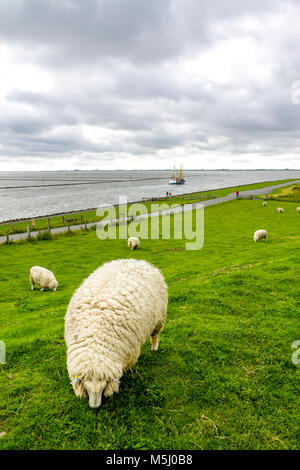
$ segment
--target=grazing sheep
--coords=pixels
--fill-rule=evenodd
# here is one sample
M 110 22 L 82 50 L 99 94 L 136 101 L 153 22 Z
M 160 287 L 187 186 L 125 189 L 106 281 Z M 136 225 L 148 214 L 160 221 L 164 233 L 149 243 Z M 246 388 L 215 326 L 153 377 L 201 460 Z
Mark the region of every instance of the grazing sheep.
M 265 200 L 262 204 L 263 206 L 267 206 L 267 202 Z
M 267 230 L 261 229 L 262 230 L 257 230 L 254 234 L 253 240 L 256 242 L 262 239 L 267 239 L 268 237 L 268 235 Z
M 31 289 L 33 290 L 35 284 L 37 284 L 41 289 L 39 290 L 43 291 L 46 287 L 50 290 L 56 291 L 58 284 L 57 279 L 56 281 L 55 277 L 52 272 L 45 268 L 38 266 L 33 266 L 30 270 L 30 275 L 29 277 L 31 285 Z
M 140 244 L 140 240 L 138 238 L 134 237 L 130 237 L 129 239 L 128 237 L 128 247 L 132 250 L 138 248 Z
M 131 367 L 138 359 L 141 347 L 149 336 L 153 350 L 158 350 L 159 336 L 165 322 L 168 299 L 167 286 L 160 271 L 148 262 L 132 259 L 121 259 L 104 264 L 93 272 L 81 285 L 75 292 L 69 304 L 65 318 L 65 338 L 67 346 L 67 367 L 72 386 L 76 395 L 80 397 L 88 395 L 90 408 L 98 408 L 101 404 L 102 392 L 106 398 L 119 390 L 119 383 L 124 371 Z
M 300 207 L 297 207 L 296 210 L 299 214 L 300 211 Z
M 279 213 L 284 213 L 284 209 L 279 207 L 277 209 L 278 214 Z

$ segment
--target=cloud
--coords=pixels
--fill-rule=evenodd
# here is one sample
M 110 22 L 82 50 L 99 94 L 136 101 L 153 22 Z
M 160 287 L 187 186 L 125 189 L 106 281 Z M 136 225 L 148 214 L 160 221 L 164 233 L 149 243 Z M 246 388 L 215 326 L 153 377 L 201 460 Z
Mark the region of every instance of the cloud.
M 93 167 L 118 168 L 172 167 L 175 157 L 189 167 L 212 168 L 239 165 L 249 167 L 249 158 L 253 167 L 271 167 L 298 166 L 300 105 L 293 105 L 291 98 L 291 83 L 300 78 L 300 60 L 297 52 L 300 7 L 296 1 L 229 1 L 169 0 L 163 1 L 105 0 L 53 0 L 47 3 L 36 0 L 13 0 L 9 3 L 0 1 L 0 59 L 3 67 L 0 88 L 0 169 L 17 169 Z

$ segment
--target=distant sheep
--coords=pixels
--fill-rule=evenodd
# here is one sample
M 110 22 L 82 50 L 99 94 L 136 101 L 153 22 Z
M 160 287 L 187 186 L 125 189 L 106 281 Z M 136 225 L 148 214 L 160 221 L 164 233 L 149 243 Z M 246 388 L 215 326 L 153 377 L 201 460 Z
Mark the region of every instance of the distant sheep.
M 267 202 L 264 201 L 262 204 L 263 206 L 267 206 Z
M 41 289 L 39 290 L 43 291 L 46 287 L 50 290 L 56 291 L 58 284 L 57 279 L 56 281 L 55 277 L 51 271 L 45 268 L 38 266 L 33 266 L 30 270 L 30 275 L 29 277 L 31 285 L 31 289 L 33 290 L 35 284 L 37 284 Z
M 277 209 L 278 214 L 279 213 L 284 213 L 284 209 L 279 207 Z
M 297 207 L 296 210 L 299 214 L 300 211 L 300 207 Z
M 101 404 L 102 392 L 106 398 L 119 390 L 119 383 L 124 371 L 131 367 L 138 359 L 141 347 L 149 336 L 153 350 L 158 350 L 159 335 L 165 323 L 168 299 L 167 286 L 160 271 L 148 262 L 134 259 L 120 259 L 105 264 L 94 271 L 75 292 L 69 304 L 65 318 L 65 338 L 67 346 L 67 366 L 70 380 L 76 395 L 82 397 L 88 395 L 90 408 L 98 408 Z
M 140 240 L 138 238 L 134 237 L 130 237 L 129 239 L 128 237 L 128 247 L 132 250 L 138 248 L 140 244 Z
M 261 229 L 259 230 L 257 230 L 254 234 L 253 240 L 256 242 L 262 239 L 267 239 L 268 235 L 267 230 Z

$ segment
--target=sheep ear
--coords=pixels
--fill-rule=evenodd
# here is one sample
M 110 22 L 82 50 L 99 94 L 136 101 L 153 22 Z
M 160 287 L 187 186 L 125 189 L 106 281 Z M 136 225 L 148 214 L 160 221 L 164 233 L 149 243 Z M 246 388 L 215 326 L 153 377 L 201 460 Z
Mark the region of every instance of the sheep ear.
M 84 386 L 79 377 L 75 376 L 73 380 L 71 382 L 72 385 L 75 393 L 77 397 L 83 397 L 87 395 L 87 393 Z
M 119 381 L 109 381 L 108 380 L 107 385 L 104 391 L 104 395 L 105 397 L 109 397 L 110 396 L 114 394 L 112 393 L 118 393 L 119 391 Z

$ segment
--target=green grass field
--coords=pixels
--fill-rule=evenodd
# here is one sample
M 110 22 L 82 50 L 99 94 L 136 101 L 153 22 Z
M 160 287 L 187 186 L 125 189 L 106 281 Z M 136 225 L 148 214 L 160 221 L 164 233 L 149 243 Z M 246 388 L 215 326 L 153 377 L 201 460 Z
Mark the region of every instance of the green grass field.
M 295 179 L 288 179 L 286 180 L 282 180 L 258 183 L 208 191 L 204 191 L 197 193 L 174 196 L 170 198 L 166 197 L 159 199 L 158 203 L 166 203 L 170 205 L 177 204 L 181 205 L 195 202 L 211 198 L 213 194 L 216 197 L 221 197 L 237 190 L 247 190 L 260 188 L 292 181 Z M 10 223 L 0 224 L 0 236 L 5 236 L 8 229 L 10 234 L 18 233 L 22 233 L 26 232 L 28 224 L 32 230 L 46 230 L 48 227 L 48 218 L 36 218 L 33 226 L 31 220 Z M 66 219 L 71 220 L 70 225 L 83 224 L 85 220 L 89 223 L 100 221 L 102 217 L 97 216 L 96 210 L 90 210 L 66 215 Z M 61 227 L 65 225 L 63 222 L 62 216 L 50 216 L 50 224 L 52 228 Z M 142 201 L 148 211 L 150 210 L 151 202 L 149 201 Z M 116 216 L 118 216 L 118 206 L 116 206 Z M 174 189 L 170 186 L 170 193 Z
M 298 182 L 297 184 L 293 184 L 290 186 L 274 189 L 274 190 L 271 195 L 267 195 L 263 196 L 264 200 L 266 198 L 278 201 L 287 202 L 296 202 L 299 206 L 300 200 L 300 185 Z
M 265 208 L 260 201 L 240 200 L 205 208 L 205 241 L 203 249 L 196 251 L 185 251 L 185 240 L 142 240 L 140 249 L 134 252 L 129 251 L 125 240 L 98 240 L 95 231 L 67 234 L 48 241 L 0 246 L 2 273 L 0 280 L 0 340 L 6 341 L 7 363 L 0 366 L 0 437 L 0 449 L 299 449 L 300 402 L 299 397 L 300 366 L 292 363 L 292 343 L 300 338 L 299 306 L 300 262 L 300 220 L 293 203 L 284 203 L 285 214 L 276 214 L 277 202 L 270 201 Z M 145 259 L 161 269 L 169 288 L 169 303 L 167 321 L 162 333 L 159 352 L 151 352 L 149 343 L 144 344 L 138 363 L 122 377 L 120 393 L 105 401 L 97 411 L 90 409 L 87 400 L 76 398 L 70 385 L 66 367 L 66 350 L 64 340 L 64 315 L 73 292 L 92 271 L 104 262 L 127 257 Z M 54 272 L 60 285 L 57 292 L 31 291 L 28 277 L 30 267 L 35 264 L 45 266 Z M 253 231 L 265 227 L 270 234 L 267 242 L 253 243 Z

